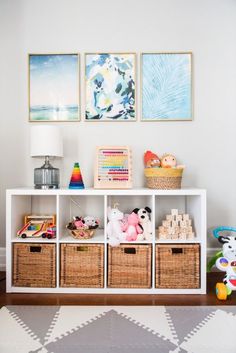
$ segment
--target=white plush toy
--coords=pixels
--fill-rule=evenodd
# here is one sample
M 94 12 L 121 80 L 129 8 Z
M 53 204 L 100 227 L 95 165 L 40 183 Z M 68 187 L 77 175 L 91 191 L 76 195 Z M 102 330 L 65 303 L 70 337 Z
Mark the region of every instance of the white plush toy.
M 143 239 L 148 241 L 152 239 L 152 224 L 150 220 L 151 209 L 148 207 L 140 208 L 142 209 L 137 208 L 132 211 L 137 214 L 139 218 L 139 223 L 143 229 Z
M 99 220 L 96 219 L 92 216 L 86 216 L 85 218 L 84 216 L 83 223 L 91 229 L 91 228 L 96 229 L 99 225 Z
M 115 206 L 112 208 L 109 206 L 107 210 L 107 214 L 109 222 L 108 221 L 107 228 L 107 233 L 109 240 L 109 244 L 112 246 L 119 246 L 121 241 L 125 239 L 125 234 L 122 230 L 121 226 L 121 222 L 124 216 L 122 212 Z
M 222 250 L 223 256 L 218 258 L 216 262 L 216 267 L 220 270 L 227 273 L 226 274 L 224 278 L 223 283 L 231 290 L 236 290 L 236 237 L 230 236 L 218 236 L 218 241 L 223 244 L 223 248 Z

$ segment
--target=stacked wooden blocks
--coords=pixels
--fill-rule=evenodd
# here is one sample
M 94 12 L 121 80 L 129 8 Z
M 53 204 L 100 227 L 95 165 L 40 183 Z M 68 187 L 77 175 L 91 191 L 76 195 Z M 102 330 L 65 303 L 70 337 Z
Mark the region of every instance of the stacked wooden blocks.
M 166 219 L 162 221 L 162 225 L 158 227 L 158 231 L 159 239 L 166 240 L 166 239 L 173 240 L 186 240 L 193 239 L 195 235 L 194 234 L 192 225 L 192 221 L 189 216 L 189 214 L 179 214 L 178 209 L 172 209 L 170 215 L 166 215 Z

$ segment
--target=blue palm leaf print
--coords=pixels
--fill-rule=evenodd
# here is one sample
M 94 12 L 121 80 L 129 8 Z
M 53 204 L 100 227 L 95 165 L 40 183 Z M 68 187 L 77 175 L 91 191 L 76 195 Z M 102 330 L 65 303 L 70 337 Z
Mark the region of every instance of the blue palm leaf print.
M 175 54 L 143 54 L 143 70 L 142 107 L 143 120 L 155 120 L 168 119 L 173 120 L 177 119 L 186 120 L 191 119 L 191 53 L 177 53 Z

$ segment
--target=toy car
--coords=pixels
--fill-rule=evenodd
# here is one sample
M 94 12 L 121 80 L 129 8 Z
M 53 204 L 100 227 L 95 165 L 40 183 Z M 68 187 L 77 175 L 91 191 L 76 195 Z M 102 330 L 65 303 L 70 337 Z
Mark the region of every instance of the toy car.
M 44 238 L 51 239 L 56 237 L 56 227 L 54 224 L 54 226 L 47 228 L 46 233 L 44 233 L 42 234 L 42 238 Z
M 24 225 L 17 233 L 17 236 L 23 238 L 37 238 L 39 237 L 51 239 L 51 238 L 55 238 L 56 234 L 55 217 L 56 216 L 39 216 L 32 215 L 28 216 L 25 216 L 25 220 Z

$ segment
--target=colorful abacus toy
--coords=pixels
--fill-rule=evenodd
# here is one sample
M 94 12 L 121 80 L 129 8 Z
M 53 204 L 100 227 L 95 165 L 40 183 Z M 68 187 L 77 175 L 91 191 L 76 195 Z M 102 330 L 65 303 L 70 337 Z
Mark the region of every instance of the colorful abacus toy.
M 94 188 L 132 188 L 131 173 L 131 153 L 130 148 L 126 146 L 122 146 L 116 147 L 107 146 L 107 147 L 97 147 L 96 164 L 94 182 Z

